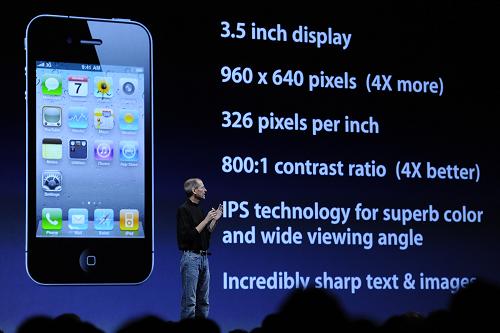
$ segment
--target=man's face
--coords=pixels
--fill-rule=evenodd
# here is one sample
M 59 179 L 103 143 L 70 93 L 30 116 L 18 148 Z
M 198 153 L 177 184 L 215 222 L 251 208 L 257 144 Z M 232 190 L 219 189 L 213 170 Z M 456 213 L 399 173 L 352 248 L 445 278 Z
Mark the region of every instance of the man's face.
M 202 181 L 197 181 L 198 185 L 197 186 L 193 191 L 195 195 L 195 196 L 198 200 L 205 199 L 205 197 L 207 190 L 204 185 Z

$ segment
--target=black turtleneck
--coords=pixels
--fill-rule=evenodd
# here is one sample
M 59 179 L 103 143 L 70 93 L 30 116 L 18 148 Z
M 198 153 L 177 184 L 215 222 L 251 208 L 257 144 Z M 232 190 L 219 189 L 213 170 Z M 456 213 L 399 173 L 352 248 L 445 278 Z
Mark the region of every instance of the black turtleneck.
M 208 224 L 199 234 L 195 227 L 204 219 L 205 215 L 200 206 L 188 199 L 177 209 L 177 236 L 178 246 L 180 250 L 208 250 L 211 233 L 208 229 Z

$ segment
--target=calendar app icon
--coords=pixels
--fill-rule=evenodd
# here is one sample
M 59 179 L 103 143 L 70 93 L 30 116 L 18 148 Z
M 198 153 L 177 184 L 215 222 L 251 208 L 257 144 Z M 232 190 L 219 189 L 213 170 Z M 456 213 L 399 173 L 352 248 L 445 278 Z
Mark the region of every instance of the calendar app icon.
M 75 96 L 84 97 L 88 95 L 88 77 L 84 76 L 69 76 L 68 79 L 68 94 L 71 96 Z

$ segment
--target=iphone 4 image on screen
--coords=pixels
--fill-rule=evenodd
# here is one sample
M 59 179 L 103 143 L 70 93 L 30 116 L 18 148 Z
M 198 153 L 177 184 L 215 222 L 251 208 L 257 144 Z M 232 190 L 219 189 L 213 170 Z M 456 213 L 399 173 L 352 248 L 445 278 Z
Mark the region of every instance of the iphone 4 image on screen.
M 26 268 L 29 275 L 35 282 L 42 284 L 136 284 L 147 280 L 153 269 L 154 218 L 153 203 L 153 156 L 152 39 L 148 30 L 140 23 L 122 19 L 106 19 L 43 15 L 33 18 L 26 29 L 26 175 Z

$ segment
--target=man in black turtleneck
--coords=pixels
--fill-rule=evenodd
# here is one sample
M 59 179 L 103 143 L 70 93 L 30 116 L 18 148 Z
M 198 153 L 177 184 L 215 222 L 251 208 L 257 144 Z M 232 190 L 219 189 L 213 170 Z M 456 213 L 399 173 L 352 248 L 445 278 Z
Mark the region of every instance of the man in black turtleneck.
M 212 208 L 208 214 L 204 217 L 204 213 L 199 205 L 200 201 L 205 198 L 207 190 L 201 180 L 197 178 L 192 178 L 185 181 L 184 188 L 186 194 L 188 198 L 177 210 L 177 236 L 178 246 L 182 253 L 180 267 L 182 279 L 181 319 L 196 317 L 207 317 L 209 310 L 209 288 L 210 276 L 208 258 L 209 253 L 208 251 L 211 234 L 222 214 L 222 208 L 221 204 L 217 209 Z

